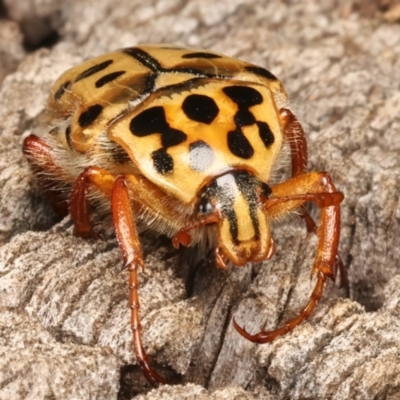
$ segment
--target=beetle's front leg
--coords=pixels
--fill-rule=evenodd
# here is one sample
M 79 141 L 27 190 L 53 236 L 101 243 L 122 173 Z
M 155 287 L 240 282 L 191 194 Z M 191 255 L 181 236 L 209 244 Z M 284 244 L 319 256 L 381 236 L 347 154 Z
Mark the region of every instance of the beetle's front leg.
M 342 193 L 337 191 L 329 175 L 325 173 L 314 172 L 295 177 L 272 188 L 272 196 L 264 201 L 264 208 L 269 218 L 275 218 L 285 214 L 301 206 L 307 201 L 311 201 L 321 208 L 320 226 L 317 231 L 319 243 L 312 273 L 317 275 L 317 281 L 308 303 L 303 309 L 298 316 L 286 322 L 283 327 L 273 331 L 267 331 L 252 335 L 247 332 L 233 320 L 234 327 L 245 337 L 252 342 L 261 343 L 271 342 L 277 337 L 291 331 L 299 324 L 310 316 L 322 296 L 325 283 L 327 278 L 335 279 L 337 271 L 336 261 L 340 232 L 340 210 L 339 206 L 344 197 Z
M 131 327 L 133 335 L 133 345 L 137 361 L 148 381 L 155 387 L 157 382 L 165 383 L 164 379 L 157 374 L 149 365 L 149 359 L 143 347 L 141 335 L 141 328 L 139 311 L 140 307 L 138 291 L 139 287 L 138 276 L 138 268 L 144 266 L 142 253 L 136 227 L 136 222 L 132 208 L 132 203 L 138 199 L 145 203 L 149 203 L 151 198 L 154 203 L 154 192 L 152 197 L 152 185 L 132 175 L 120 175 L 116 177 L 107 171 L 97 167 L 88 167 L 80 174 L 73 187 L 70 199 L 70 211 L 75 224 L 75 233 L 81 236 L 93 235 L 92 227 L 89 219 L 87 207 L 87 192 L 89 187 L 93 187 L 111 201 L 112 213 L 115 230 L 124 261 L 124 266 L 129 272 L 129 303 L 131 311 Z M 130 195 L 129 189 L 133 191 L 133 199 Z M 161 202 L 161 198 L 156 199 Z
M 269 217 L 275 218 L 288 213 L 294 210 L 305 202 L 310 201 L 315 203 L 321 210 L 320 225 L 316 233 L 319 238 L 319 243 L 317 254 L 312 273 L 321 271 L 326 275 L 333 279 L 336 277 L 335 262 L 338 248 L 340 233 L 340 204 L 344 198 L 343 193 L 337 191 L 329 175 L 324 172 L 314 172 L 301 175 L 279 184 L 272 188 L 272 196 L 265 200 L 264 207 Z
M 133 335 L 133 345 L 137 361 L 148 381 L 155 387 L 158 382 L 165 383 L 167 382 L 153 370 L 149 364 L 149 359 L 143 347 L 141 333 L 141 328 L 139 312 L 140 306 L 138 292 L 139 283 L 138 278 L 138 268 L 144 266 L 142 253 L 136 227 L 136 223 L 131 206 L 131 201 L 127 182 L 124 176 L 120 175 L 116 179 L 113 185 L 111 198 L 113 219 L 117 238 L 123 255 L 124 265 L 129 270 L 129 303 L 131 311 L 131 327 Z
M 220 216 L 216 211 L 192 223 L 187 225 L 179 230 L 173 237 L 172 242 L 175 248 L 179 248 L 180 245 L 189 246 L 192 240 L 191 236 L 189 232 L 194 229 L 211 224 L 219 223 Z M 223 270 L 227 270 L 227 258 L 221 250 L 220 246 L 215 247 L 215 260 L 217 267 Z

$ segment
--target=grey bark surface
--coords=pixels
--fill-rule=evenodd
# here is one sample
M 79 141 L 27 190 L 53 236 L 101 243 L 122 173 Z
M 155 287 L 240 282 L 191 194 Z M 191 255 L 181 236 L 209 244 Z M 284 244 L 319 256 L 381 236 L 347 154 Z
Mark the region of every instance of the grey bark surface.
M 33 0 L 25 2 L 4 1 L 9 20 L 0 21 L 0 310 L 0 399 L 200 399 L 400 399 L 400 114 L 400 26 L 379 11 L 380 2 L 369 2 L 368 12 L 356 1 L 329 1 L 185 0 L 117 0 L 77 1 Z M 317 238 L 307 239 L 303 222 L 295 218 L 288 218 L 273 229 L 278 251 L 271 261 L 223 271 L 216 269 L 210 254 L 193 255 L 189 249 L 184 257 L 164 239 L 150 234 L 141 236 L 147 269 L 140 273 L 140 294 L 144 344 L 157 370 L 172 384 L 151 391 L 137 366 L 131 346 L 126 271 L 121 271 L 122 261 L 109 216 L 96 216 L 103 240 L 84 240 L 73 236 L 70 217 L 58 222 L 36 185 L 21 151 L 22 138 L 35 131 L 50 86 L 61 73 L 87 58 L 139 43 L 174 43 L 215 50 L 264 66 L 281 79 L 291 99 L 291 108 L 305 126 L 309 145 L 309 170 L 329 171 L 336 185 L 344 194 L 340 253 L 348 270 L 349 289 L 339 289 L 330 282 L 312 317 L 290 333 L 266 345 L 253 345 L 233 330 L 232 316 L 251 333 L 275 328 L 298 313 L 312 292 L 311 270 Z M 49 47 L 27 52 L 26 47 L 37 45 L 49 34 L 59 38 Z M 396 14 L 396 2 L 388 2 L 392 15 Z

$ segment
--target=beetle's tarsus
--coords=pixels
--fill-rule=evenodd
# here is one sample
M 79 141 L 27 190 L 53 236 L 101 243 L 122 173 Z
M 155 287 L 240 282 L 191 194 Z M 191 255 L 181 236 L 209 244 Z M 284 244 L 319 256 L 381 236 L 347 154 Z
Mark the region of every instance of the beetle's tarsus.
M 232 321 L 235 328 L 241 335 L 251 342 L 260 344 L 272 342 L 274 339 L 291 331 L 298 325 L 305 320 L 309 318 L 315 307 L 322 297 L 324 285 L 326 281 L 327 276 L 320 272 L 318 272 L 317 281 L 308 303 L 304 309 L 294 318 L 284 323 L 282 327 L 272 331 L 260 331 L 259 333 L 252 335 L 239 325 L 233 317 Z

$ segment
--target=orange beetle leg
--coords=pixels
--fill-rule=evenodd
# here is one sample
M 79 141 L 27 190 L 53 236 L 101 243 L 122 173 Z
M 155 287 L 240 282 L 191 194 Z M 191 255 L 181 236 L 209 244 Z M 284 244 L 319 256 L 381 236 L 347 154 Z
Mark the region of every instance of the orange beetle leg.
M 65 217 L 68 213 L 68 203 L 65 196 L 60 189 L 56 186 L 56 182 L 60 180 L 62 176 L 62 171 L 55 161 L 51 148 L 41 139 L 35 135 L 32 134 L 25 138 L 23 145 L 23 151 L 33 171 L 39 176 L 40 176 L 39 183 L 48 197 L 54 210 L 55 210 L 60 217 Z
M 131 311 L 131 326 L 133 337 L 133 345 L 137 361 L 148 381 L 155 387 L 160 383 L 166 384 L 166 381 L 151 368 L 148 357 L 143 347 L 142 341 L 139 311 L 140 307 L 138 292 L 139 285 L 137 272 L 138 268 L 144 266 L 141 248 L 137 233 L 135 220 L 133 215 L 127 181 L 125 180 L 124 176 L 120 175 L 115 180 L 112 191 L 112 210 L 114 225 L 118 241 L 123 255 L 124 263 L 129 272 L 129 303 Z
M 82 235 L 92 235 L 93 231 L 89 220 L 87 206 L 87 191 L 91 186 L 111 201 L 112 214 L 116 234 L 124 261 L 124 267 L 129 273 L 129 303 L 131 311 L 131 327 L 133 337 L 132 341 L 137 361 L 149 383 L 155 387 L 159 383 L 167 382 L 151 368 L 149 359 L 143 347 L 139 311 L 139 299 L 138 290 L 139 286 L 138 277 L 138 267 L 144 268 L 143 257 L 137 231 L 134 211 L 136 202 L 146 205 L 151 205 L 164 215 L 170 216 L 171 210 L 162 204 L 169 203 L 164 200 L 165 194 L 152 184 L 142 178 L 131 175 L 118 175 L 117 177 L 105 170 L 97 167 L 87 167 L 78 178 L 73 186 L 70 199 L 70 212 L 75 223 L 76 233 Z
M 308 160 L 307 143 L 304 131 L 300 123 L 297 119 L 295 115 L 288 109 L 283 108 L 279 110 L 279 115 L 281 120 L 284 127 L 284 132 L 285 138 L 288 142 L 290 146 L 292 165 L 292 177 L 294 177 L 306 173 L 307 163 Z
M 284 128 L 284 135 L 289 144 L 290 148 L 292 165 L 292 177 L 294 177 L 306 173 L 308 158 L 307 143 L 304 131 L 300 123 L 292 112 L 288 109 L 283 108 L 278 111 Z M 305 221 L 308 233 L 315 233 L 317 229 L 316 225 L 306 208 L 303 205 L 300 210 L 300 215 Z
M 208 215 L 182 228 L 176 233 L 172 239 L 172 242 L 175 248 L 179 248 L 180 243 L 185 246 L 189 246 L 191 242 L 191 237 L 189 232 L 194 229 L 213 223 L 217 223 L 220 219 L 219 215 L 215 212 Z
M 79 175 L 74 184 L 71 191 L 69 207 L 71 216 L 74 222 L 74 234 L 81 237 L 99 237 L 93 230 L 92 225 L 89 219 L 88 210 L 87 191 L 90 186 L 94 186 L 99 191 L 103 193 L 106 197 L 110 198 L 115 177 L 106 170 L 92 166 L 87 168 Z
M 267 343 L 279 336 L 292 330 L 299 324 L 310 316 L 322 296 L 325 283 L 327 278 L 335 279 L 337 267 L 337 254 L 340 232 L 340 210 L 339 206 L 344 197 L 342 193 L 337 191 L 327 173 L 314 172 L 297 176 L 272 188 L 273 196 L 264 200 L 264 209 L 268 216 L 273 218 L 291 211 L 300 206 L 306 201 L 313 201 L 321 210 L 321 225 L 317 232 L 319 242 L 317 253 L 312 272 L 317 274 L 317 281 L 308 303 L 298 316 L 285 323 L 283 327 L 273 331 L 260 332 L 254 335 L 248 333 L 233 320 L 234 326 L 239 333 L 252 342 L 261 343 Z
M 222 253 L 220 248 L 218 245 L 215 249 L 215 259 L 217 267 L 223 270 L 226 270 L 227 268 L 227 264 L 226 266 L 227 261 L 227 257 Z
M 294 328 L 311 315 L 316 305 L 321 298 L 322 297 L 324 285 L 326 280 L 326 275 L 319 271 L 317 278 L 317 282 L 315 287 L 311 295 L 310 300 L 305 308 L 300 312 L 298 316 L 286 322 L 282 327 L 272 331 L 263 331 L 258 333 L 254 335 L 249 334 L 245 329 L 239 326 L 233 317 L 233 324 L 236 330 L 243 336 L 247 339 L 255 343 L 266 343 L 271 342 L 278 337 L 287 333 L 293 330 Z

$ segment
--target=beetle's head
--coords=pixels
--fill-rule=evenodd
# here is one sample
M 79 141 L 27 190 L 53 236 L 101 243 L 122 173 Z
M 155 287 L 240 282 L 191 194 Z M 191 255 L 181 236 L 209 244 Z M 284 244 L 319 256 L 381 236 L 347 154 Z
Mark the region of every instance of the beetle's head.
M 273 254 L 273 243 L 270 232 L 269 222 L 266 214 L 262 207 L 261 199 L 271 195 L 271 190 L 268 185 L 260 181 L 247 171 L 240 170 L 229 172 L 214 179 L 205 189 L 202 194 L 199 207 L 200 217 L 206 217 L 212 214 L 217 216 L 216 221 L 218 232 L 218 251 L 236 265 L 243 265 L 251 261 L 260 261 L 270 258 Z

